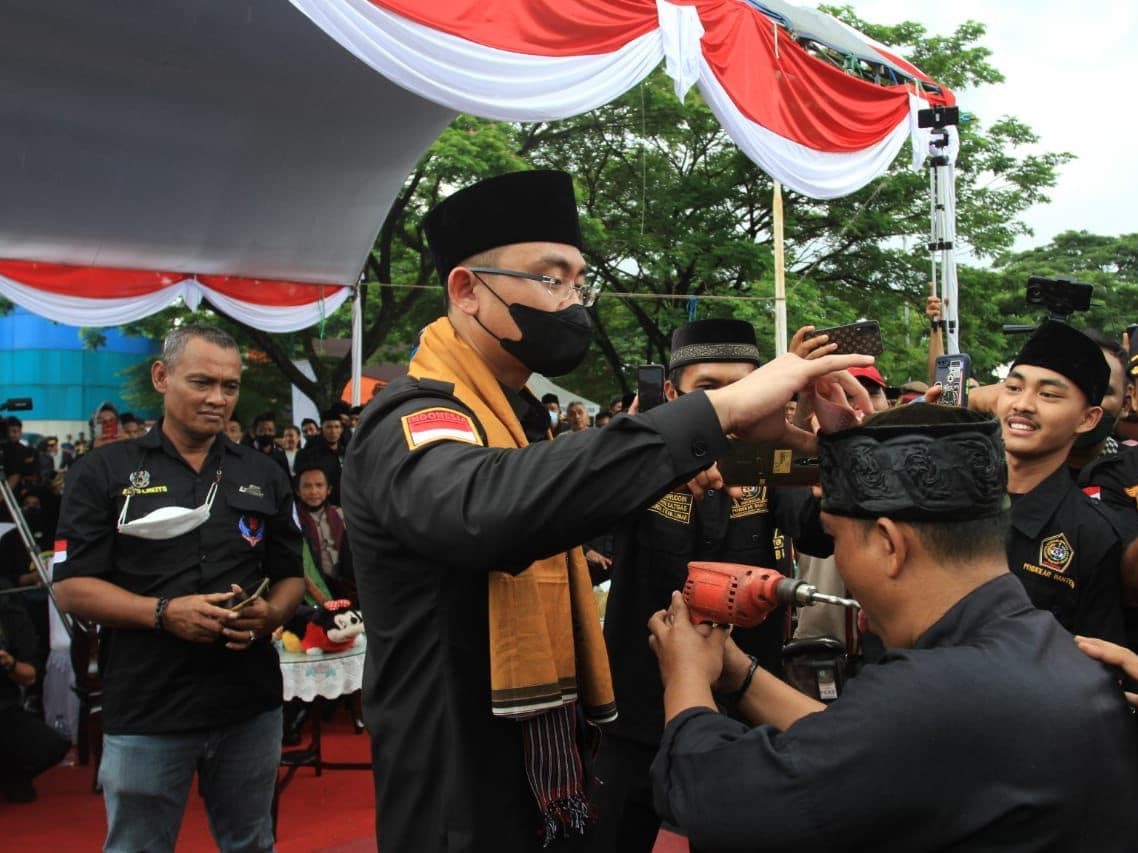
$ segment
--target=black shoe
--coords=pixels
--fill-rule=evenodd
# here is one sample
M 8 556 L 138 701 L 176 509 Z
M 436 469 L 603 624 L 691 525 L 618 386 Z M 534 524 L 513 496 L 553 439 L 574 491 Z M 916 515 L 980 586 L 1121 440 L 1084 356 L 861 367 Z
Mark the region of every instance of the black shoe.
M 3 791 L 8 801 L 14 803 L 29 803 L 34 802 L 37 798 L 37 794 L 30 780 L 29 781 L 16 782 L 5 785 Z

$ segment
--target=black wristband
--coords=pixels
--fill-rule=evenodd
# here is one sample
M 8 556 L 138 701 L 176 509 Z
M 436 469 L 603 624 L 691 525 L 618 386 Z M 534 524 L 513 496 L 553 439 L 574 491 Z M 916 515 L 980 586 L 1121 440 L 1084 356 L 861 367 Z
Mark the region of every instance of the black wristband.
M 739 703 L 747 691 L 751 684 L 754 675 L 759 665 L 758 659 L 752 655 L 748 655 L 750 662 L 748 670 L 739 688 L 727 698 L 728 704 L 733 706 Z
M 936 320 L 930 320 L 930 327 L 931 331 L 935 332 L 941 330 L 944 326 L 944 321 Z
M 169 603 L 169 599 L 164 597 L 160 597 L 157 602 L 155 610 L 154 628 L 158 631 L 164 630 L 164 613 Z

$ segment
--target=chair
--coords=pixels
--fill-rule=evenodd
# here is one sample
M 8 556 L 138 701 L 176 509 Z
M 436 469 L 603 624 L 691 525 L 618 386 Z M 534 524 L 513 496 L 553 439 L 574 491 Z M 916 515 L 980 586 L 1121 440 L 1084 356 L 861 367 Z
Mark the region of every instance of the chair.
M 99 791 L 98 774 L 102 750 L 102 727 L 101 723 L 102 681 L 98 663 L 99 640 L 98 627 L 94 623 L 75 618 L 73 622 L 70 650 L 71 660 L 74 676 L 74 690 L 79 700 L 77 747 L 79 765 L 88 765 L 92 751 L 94 755 L 94 774 L 92 787 L 95 792 Z

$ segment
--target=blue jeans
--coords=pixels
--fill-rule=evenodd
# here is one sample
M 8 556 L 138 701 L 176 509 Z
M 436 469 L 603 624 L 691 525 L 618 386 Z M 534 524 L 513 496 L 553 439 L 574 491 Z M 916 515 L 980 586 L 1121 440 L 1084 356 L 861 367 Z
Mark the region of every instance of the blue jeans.
M 194 772 L 199 772 L 199 790 L 205 802 L 211 833 L 220 850 L 231 853 L 274 850 L 271 807 L 280 760 L 282 721 L 279 707 L 243 722 L 219 728 L 160 735 L 105 735 L 99 776 L 107 809 L 108 833 L 104 848 L 109 853 L 136 853 L 174 850 Z

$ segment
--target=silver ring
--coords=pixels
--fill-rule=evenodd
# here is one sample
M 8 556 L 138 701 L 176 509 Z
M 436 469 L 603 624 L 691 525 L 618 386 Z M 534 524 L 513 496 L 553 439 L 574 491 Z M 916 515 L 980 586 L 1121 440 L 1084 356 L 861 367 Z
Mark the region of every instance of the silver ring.
M 249 633 L 249 641 L 250 643 L 255 642 L 256 638 L 256 635 L 254 630 L 250 630 Z

